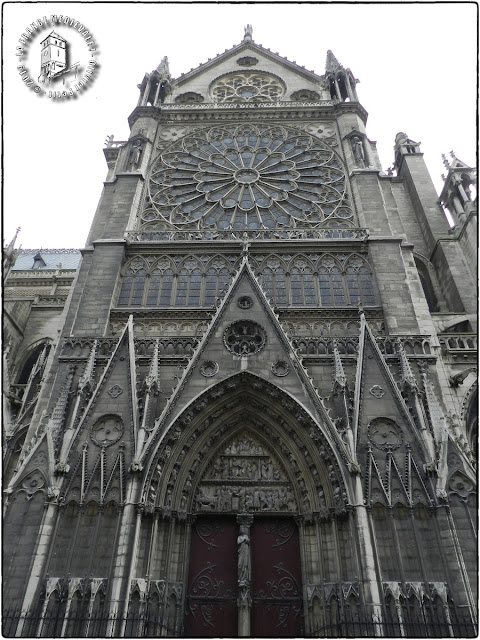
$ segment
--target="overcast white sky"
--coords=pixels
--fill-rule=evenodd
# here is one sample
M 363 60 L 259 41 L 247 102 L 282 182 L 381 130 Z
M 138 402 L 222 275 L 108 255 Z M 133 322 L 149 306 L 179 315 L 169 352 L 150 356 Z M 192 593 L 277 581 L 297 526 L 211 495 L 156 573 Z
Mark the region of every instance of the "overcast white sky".
M 102 150 L 106 136 L 112 133 L 118 141 L 128 139 L 128 117 L 138 101 L 137 85 L 167 54 L 173 78 L 241 42 L 247 22 L 253 25 L 253 41 L 319 74 L 323 74 L 327 49 L 359 79 L 358 92 L 360 101 L 370 115 L 366 128 L 370 140 L 376 140 L 384 169 L 392 165 L 394 136 L 401 130 L 420 143 L 437 190 L 441 189 L 442 154 L 454 150 L 460 159 L 473 166 L 476 161 L 477 135 L 476 131 L 477 57 L 476 45 L 477 8 L 474 3 L 329 4 L 153 3 L 23 3 L 3 5 L 4 133 L 4 240 L 9 241 L 19 225 L 22 229 L 17 242 L 25 248 L 83 247 L 98 203 L 107 169 Z M 67 15 L 86 25 L 101 48 L 98 57 L 101 67 L 93 85 L 76 100 L 54 102 L 45 97 L 40 98 L 25 87 L 16 69 L 15 47 L 22 31 L 34 20 L 53 13 Z

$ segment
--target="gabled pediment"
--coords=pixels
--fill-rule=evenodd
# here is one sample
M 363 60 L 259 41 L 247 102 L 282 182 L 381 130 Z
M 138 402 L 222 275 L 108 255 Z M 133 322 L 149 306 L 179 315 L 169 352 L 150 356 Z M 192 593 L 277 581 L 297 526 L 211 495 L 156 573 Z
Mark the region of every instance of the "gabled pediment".
M 277 78 L 282 88 L 278 97 L 280 101 L 298 100 L 297 94 L 310 96 L 309 101 L 313 101 L 330 98 L 327 94 L 322 94 L 322 77 L 273 52 L 253 42 L 245 40 L 239 44 L 172 81 L 170 93 L 165 100 L 165 104 L 171 104 L 182 103 L 185 94 L 194 95 L 197 102 L 213 102 L 212 91 L 217 80 L 233 73 L 241 75 L 250 76 L 257 74 L 267 79 L 271 77 L 274 82 Z

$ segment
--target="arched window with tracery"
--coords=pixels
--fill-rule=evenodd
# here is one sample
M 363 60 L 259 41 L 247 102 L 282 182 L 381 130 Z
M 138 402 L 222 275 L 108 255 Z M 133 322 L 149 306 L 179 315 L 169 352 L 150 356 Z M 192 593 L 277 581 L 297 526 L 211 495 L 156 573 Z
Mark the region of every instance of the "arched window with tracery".
M 118 300 L 118 307 L 138 306 L 155 307 L 167 307 L 171 305 L 183 307 L 188 306 L 214 306 L 218 299 L 227 289 L 232 271 L 235 267 L 234 262 L 222 256 L 213 256 L 210 260 L 182 257 L 164 256 L 160 259 L 149 258 L 145 260 L 137 257 L 131 260 L 125 267 L 120 285 Z
M 370 269 L 363 259 L 357 255 L 349 257 L 345 268 L 349 300 L 350 304 L 355 305 L 360 302 L 365 305 L 375 305 L 375 297 L 373 287 L 373 281 Z
M 224 292 L 228 286 L 230 275 L 230 271 L 224 259 L 217 257 L 212 260 L 207 268 L 205 282 L 205 294 L 204 299 L 205 305 L 214 305 L 220 294 Z
M 262 281 L 265 292 L 269 298 L 273 300 L 274 304 L 279 305 L 287 305 L 286 272 L 285 265 L 277 257 L 270 257 L 267 261 L 262 273 Z
M 168 306 L 171 302 L 172 291 L 174 279 L 174 269 L 172 263 L 167 259 L 162 259 L 154 265 L 150 273 L 150 278 L 146 303 L 147 306 Z
M 290 279 L 291 301 L 293 305 L 311 306 L 315 306 L 317 302 L 317 298 L 315 288 L 314 278 L 312 265 L 302 257 L 298 257 L 293 260 L 293 265 L 290 271 Z
M 136 258 L 130 262 L 123 275 L 118 302 L 118 306 L 140 306 L 143 302 L 143 294 L 145 287 L 145 283 L 147 270 L 146 265 L 141 258 Z
M 344 283 L 342 273 L 340 267 L 331 256 L 326 256 L 321 259 L 318 271 L 319 284 L 320 290 L 320 305 L 328 307 L 345 306 L 346 300 Z
M 200 294 L 202 278 L 202 270 L 199 264 L 196 260 L 188 260 L 180 270 L 177 280 L 175 306 L 194 306 L 200 304 Z

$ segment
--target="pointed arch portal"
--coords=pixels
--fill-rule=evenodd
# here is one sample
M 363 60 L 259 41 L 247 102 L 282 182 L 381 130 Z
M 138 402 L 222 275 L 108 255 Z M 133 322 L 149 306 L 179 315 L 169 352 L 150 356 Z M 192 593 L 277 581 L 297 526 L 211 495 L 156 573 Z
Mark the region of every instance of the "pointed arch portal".
M 301 561 L 302 521 L 314 512 L 325 518 L 345 508 L 346 489 L 342 473 L 327 434 L 294 399 L 277 387 L 254 375 L 242 372 L 211 388 L 195 400 L 172 424 L 152 458 L 151 473 L 145 496 L 155 511 L 185 513 L 190 522 L 185 568 L 184 621 L 185 634 L 190 637 L 263 636 L 301 636 L 304 632 L 304 568 Z

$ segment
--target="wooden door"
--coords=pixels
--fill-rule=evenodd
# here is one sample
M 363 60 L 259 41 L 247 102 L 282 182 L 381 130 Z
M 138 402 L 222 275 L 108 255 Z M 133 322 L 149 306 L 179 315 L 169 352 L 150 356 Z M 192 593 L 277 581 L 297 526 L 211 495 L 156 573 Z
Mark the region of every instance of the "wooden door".
M 189 637 L 237 637 L 237 537 L 238 527 L 233 517 L 199 517 L 192 527 L 191 547 L 185 613 L 185 635 Z
M 303 632 L 301 577 L 298 527 L 292 518 L 255 518 L 251 528 L 252 590 L 251 637 L 288 637 L 301 636 Z

